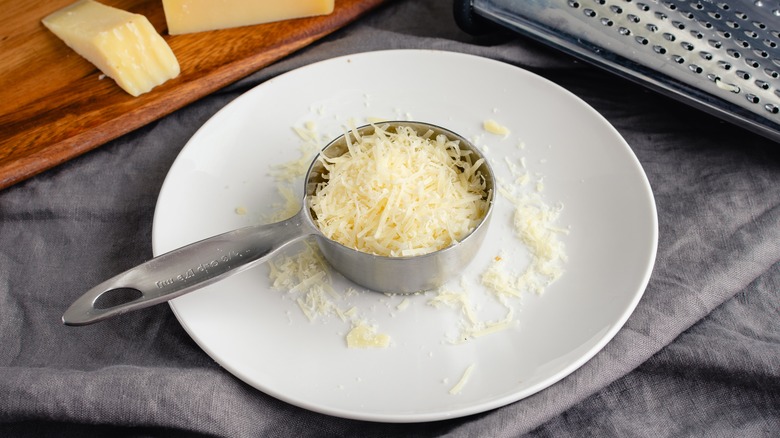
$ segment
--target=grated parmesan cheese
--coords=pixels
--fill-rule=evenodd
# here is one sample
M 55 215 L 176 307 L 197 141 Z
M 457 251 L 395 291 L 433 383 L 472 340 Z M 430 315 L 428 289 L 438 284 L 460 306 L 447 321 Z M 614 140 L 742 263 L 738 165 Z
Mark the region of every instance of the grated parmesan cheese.
M 735 93 L 739 93 L 740 89 L 737 85 L 724 82 L 718 78 L 716 78 L 715 83 L 716 84 L 718 88 Z
M 269 276 L 272 281 L 271 285 L 274 289 L 287 291 L 288 294 L 294 296 L 294 300 L 307 318 L 311 321 L 315 321 L 318 317 L 330 314 L 335 314 L 344 320 L 343 313 L 335 303 L 339 296 L 333 288 L 328 265 L 319 251 L 310 242 L 305 242 L 304 249 L 292 256 L 281 254 L 268 261 Z
M 422 255 L 445 248 L 467 236 L 480 222 L 489 206 L 485 199 L 485 182 L 477 171 L 484 159 L 472 162 L 470 153 L 462 151 L 457 143 L 442 135 L 433 136 L 431 131 L 420 136 L 412 127 L 399 127 L 395 133 L 387 131 L 385 127 L 375 126 L 375 133 L 360 136 L 355 128 L 352 132 L 356 140 L 347 142 L 348 151 L 343 155 L 333 158 L 320 157 L 328 173 L 326 182 L 320 184 L 312 197 L 310 206 L 315 216 L 318 227 L 325 236 L 346 246 L 367 253 L 390 257 Z
M 394 243 L 381 240 L 391 234 L 400 240 L 401 233 L 411 233 L 415 242 L 431 240 L 425 233 L 442 224 L 471 224 L 461 236 L 467 234 L 481 219 L 487 204 L 473 201 L 483 199 L 484 183 L 475 171 L 481 163 L 462 156 L 458 144 L 426 133 L 421 136 L 412 130 L 393 134 L 380 127 L 375 134 L 360 137 L 349 146 L 350 158 L 323 159 L 330 178 L 321 188 L 341 186 L 338 191 L 319 191 L 321 205 L 330 208 L 329 212 L 342 210 L 361 217 L 350 220 L 334 219 L 356 241 L 358 236 L 389 248 Z M 531 262 L 520 275 L 506 268 L 511 259 L 502 251 L 481 275 L 479 283 L 502 306 L 488 312 L 472 303 L 470 288 L 461 281 L 461 291 L 440 289 L 427 305 L 452 307 L 460 314 L 460 330 L 450 342 L 456 344 L 516 327 L 515 306 L 525 291 L 540 293 L 563 273 L 562 265 L 566 260 L 565 250 L 558 237 L 569 231 L 554 225 L 562 208 L 560 204 L 550 208 L 539 194 L 545 189 L 541 175 L 528 173 L 525 157 L 511 161 L 508 157 L 503 159 L 514 177 L 510 184 L 497 179 L 497 190 L 514 205 L 514 232 L 531 254 Z M 377 332 L 377 327 L 365 323 L 359 308 L 343 301 L 359 292 L 352 288 L 339 292 L 333 289 L 329 267 L 317 248 L 307 242 L 302 252 L 291 256 L 277 256 L 269 263 L 273 288 L 284 289 L 310 321 L 334 315 L 352 326 L 344 337 L 348 348 L 387 348 L 391 342 L 390 335 Z M 307 122 L 294 130 L 303 141 L 299 159 L 276 166 L 272 169 L 283 203 L 275 205 L 274 221 L 285 219 L 300 209 L 300 199 L 288 184 L 301 179 L 321 146 L 314 122 Z M 444 247 L 458 240 L 452 227 L 439 235 L 421 249 L 396 244 L 394 255 L 414 255 L 435 247 L 439 242 Z M 473 363 L 449 391 L 453 395 L 461 392 L 474 369 Z M 439 215 L 435 209 L 425 210 L 423 204 L 437 202 L 447 214 L 454 206 L 462 207 L 455 216 Z M 502 125 L 485 123 L 485 129 L 495 134 L 510 134 Z M 411 303 L 405 297 L 394 309 L 403 312 Z M 449 166 L 441 166 L 430 158 L 444 155 Z M 336 171 L 340 161 L 349 162 L 342 174 Z M 455 183 L 463 184 L 453 192 L 459 197 L 449 199 Z M 334 204 L 340 198 L 349 200 L 345 205 Z M 371 118 L 370 123 L 380 123 L 380 118 Z M 403 222 L 414 217 L 426 220 Z M 346 197 L 350 188 L 358 192 Z M 325 216 L 314 210 L 318 220 Z M 441 235 L 454 237 L 447 242 Z M 520 141 L 517 146 L 522 149 L 526 145 Z M 496 311 L 507 312 L 495 316 Z
M 483 129 L 488 132 L 492 134 L 504 136 L 508 136 L 510 133 L 510 131 L 507 127 L 502 125 L 494 120 L 488 119 L 483 122 Z
M 459 380 L 449 391 L 449 394 L 454 395 L 459 394 L 468 381 L 475 367 L 475 363 L 468 366 Z
M 505 316 L 498 320 L 481 320 L 477 314 L 477 308 L 472 304 L 469 293 L 465 292 L 457 292 L 441 288 L 433 298 L 428 301 L 428 305 L 436 307 L 443 305 L 455 308 L 459 308 L 462 316 L 461 323 L 461 330 L 457 339 L 450 341 L 454 344 L 459 344 L 483 336 L 499 332 L 516 326 L 514 319 L 514 309 L 507 301 L 506 297 L 496 293 L 494 295 L 498 302 L 506 308 L 507 312 Z M 516 298 L 520 298 L 519 297 L 511 295 Z M 461 286 L 466 289 L 465 285 Z
M 333 288 L 331 275 L 327 262 L 314 244 L 304 240 L 304 248 L 293 255 L 277 255 L 268 262 L 273 288 L 286 291 L 288 297 L 297 304 L 304 316 L 311 322 L 330 316 L 337 316 L 342 322 L 352 322 L 352 328 L 346 335 L 347 348 L 388 348 L 391 340 L 389 335 L 377 333 L 376 327 L 367 325 L 361 318 L 357 307 L 352 306 L 345 310 L 343 303 L 345 297 L 354 295 L 356 291 L 350 288 L 342 295 Z
M 387 348 L 390 343 L 390 339 L 389 335 L 377 333 L 376 328 L 372 326 L 368 325 L 364 322 L 357 322 L 346 336 L 346 339 L 348 348 Z
M 564 245 L 559 236 L 567 234 L 568 230 L 554 225 L 563 209 L 562 203 L 550 207 L 537 193 L 529 194 L 525 193 L 517 194 L 508 189 L 506 185 L 499 181 L 497 191 L 514 205 L 513 223 L 516 234 L 528 249 L 532 258 L 531 262 L 522 275 L 512 277 L 506 273 L 500 273 L 495 262 L 482 277 L 482 283 L 493 290 L 502 293 L 508 289 L 521 290 L 526 289 L 541 295 L 547 287 L 561 277 L 564 273 L 563 264 L 568 260 Z M 537 185 L 536 190 L 544 188 Z
M 284 201 L 275 203 L 274 202 L 271 214 L 262 216 L 264 220 L 269 223 L 278 222 L 289 218 L 295 215 L 301 208 L 301 197 L 290 186 L 284 185 L 277 185 L 277 190 Z
M 278 181 L 290 183 L 299 179 L 305 175 L 309 168 L 312 161 L 316 156 L 322 147 L 314 122 L 309 121 L 304 124 L 304 127 L 293 127 L 294 132 L 303 140 L 299 150 L 300 154 L 299 158 L 294 160 L 277 165 L 271 166 L 270 174 Z

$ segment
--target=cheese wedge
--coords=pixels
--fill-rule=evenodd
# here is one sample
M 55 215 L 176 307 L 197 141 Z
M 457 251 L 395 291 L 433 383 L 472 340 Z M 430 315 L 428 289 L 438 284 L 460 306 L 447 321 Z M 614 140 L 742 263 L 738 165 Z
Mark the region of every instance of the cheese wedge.
M 174 35 L 229 28 L 265 23 L 290 19 L 330 14 L 334 8 L 334 0 L 224 0 L 220 1 L 206 0 L 162 0 L 169 34 Z
M 42 20 L 43 24 L 77 53 L 92 63 L 107 76 L 115 80 L 120 87 L 133 96 L 138 96 L 179 75 L 180 66 L 172 50 L 151 24 L 145 16 L 104 5 L 91 0 L 81 0 L 49 15 Z

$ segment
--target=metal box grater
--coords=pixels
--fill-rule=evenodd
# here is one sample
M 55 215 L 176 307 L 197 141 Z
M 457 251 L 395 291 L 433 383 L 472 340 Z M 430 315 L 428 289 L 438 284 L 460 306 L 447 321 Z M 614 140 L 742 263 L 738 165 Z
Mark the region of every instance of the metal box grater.
M 454 6 L 456 20 L 461 28 L 470 33 L 480 33 L 495 24 L 529 36 L 619 75 L 635 81 L 776 141 L 780 142 L 780 12 L 780 0 L 526 0 L 456 0 Z

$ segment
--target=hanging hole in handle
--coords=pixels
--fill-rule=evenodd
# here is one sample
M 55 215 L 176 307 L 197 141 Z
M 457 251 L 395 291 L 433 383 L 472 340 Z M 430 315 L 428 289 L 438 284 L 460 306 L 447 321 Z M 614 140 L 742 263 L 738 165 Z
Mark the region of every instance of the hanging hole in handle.
M 100 310 L 105 310 L 132 302 L 142 297 L 143 293 L 137 289 L 129 288 L 118 288 L 116 289 L 112 289 L 105 292 L 98 296 L 93 303 L 93 308 Z

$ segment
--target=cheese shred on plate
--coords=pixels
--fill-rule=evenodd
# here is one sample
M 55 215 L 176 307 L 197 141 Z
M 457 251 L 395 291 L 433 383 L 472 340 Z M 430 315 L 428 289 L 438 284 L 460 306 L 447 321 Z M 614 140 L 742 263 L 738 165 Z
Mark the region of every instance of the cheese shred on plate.
M 320 157 L 328 173 L 326 182 L 320 184 L 310 203 L 318 226 L 325 236 L 344 245 L 366 253 L 391 257 L 420 255 L 443 249 L 463 239 L 478 225 L 488 207 L 485 197 L 485 182 L 477 170 L 484 160 L 473 161 L 470 153 L 462 151 L 457 142 L 429 131 L 420 135 L 410 127 L 399 127 L 396 132 L 390 132 L 381 126 L 375 126 L 375 133 L 360 136 L 354 128 L 355 141 L 348 141 L 348 151 L 337 158 Z
M 448 392 L 452 395 L 456 395 L 460 393 L 468 381 L 475 367 L 475 364 L 470 364 L 466 369 L 456 385 L 452 387 Z

